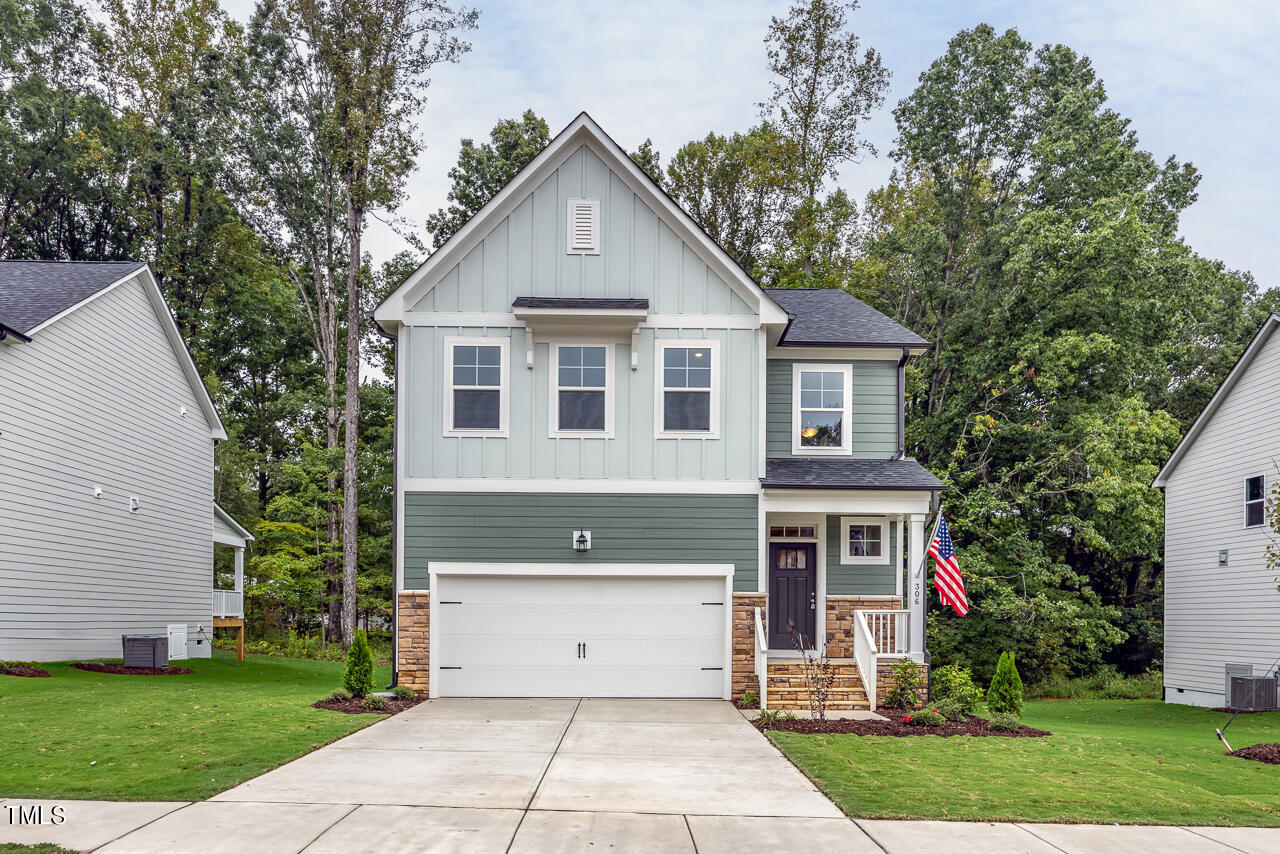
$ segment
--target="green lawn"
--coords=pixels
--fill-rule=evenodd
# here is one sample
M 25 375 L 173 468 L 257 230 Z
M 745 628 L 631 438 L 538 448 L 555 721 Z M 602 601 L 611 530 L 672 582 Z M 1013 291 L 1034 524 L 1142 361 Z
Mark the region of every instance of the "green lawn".
M 202 800 L 372 723 L 383 716 L 342 714 L 309 707 L 341 683 L 342 664 L 267 656 L 248 656 L 242 667 L 233 667 L 219 658 L 182 661 L 194 674 L 156 677 L 90 673 L 62 664 L 45 665 L 51 678 L 0 677 L 0 797 L 136 800 Z M 380 667 L 374 675 L 377 686 L 389 681 L 390 670 Z
M 1227 756 L 1212 731 L 1226 722 L 1227 715 L 1154 701 L 1038 701 L 1027 704 L 1023 723 L 1055 733 L 1043 739 L 940 737 L 879 737 L 769 733 L 771 739 L 851 817 L 963 820 L 1280 826 L 1280 767 Z M 1279 713 L 1238 716 L 1226 734 L 1233 748 L 1280 740 Z

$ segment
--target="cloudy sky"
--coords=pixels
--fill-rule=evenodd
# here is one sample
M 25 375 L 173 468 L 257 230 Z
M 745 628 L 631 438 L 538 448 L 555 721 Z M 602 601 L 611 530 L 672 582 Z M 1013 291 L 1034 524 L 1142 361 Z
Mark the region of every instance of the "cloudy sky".
M 1273 0 L 932 0 L 864 0 L 851 22 L 866 44 L 879 51 L 894 77 L 886 105 L 865 129 L 881 155 L 844 169 L 840 183 L 858 198 L 885 181 L 894 134 L 891 107 L 913 90 L 918 77 L 956 31 L 984 21 L 1002 30 L 1013 26 L 1032 43 L 1061 42 L 1091 58 L 1116 110 L 1130 118 L 1143 146 L 1160 160 L 1172 155 L 1194 164 L 1202 174 L 1198 202 L 1183 216 L 1183 235 L 1198 252 L 1255 274 L 1262 286 L 1280 286 L 1280 241 L 1277 237 L 1280 166 L 1276 140 L 1280 133 L 1280 15 Z M 456 158 L 460 138 L 485 139 L 494 122 L 533 109 L 557 131 L 584 108 L 628 150 L 649 136 L 665 159 L 690 138 L 748 128 L 769 88 L 762 39 L 771 15 L 785 14 L 788 0 L 648 0 L 638 3 L 567 0 L 480 0 L 480 29 L 472 34 L 473 50 L 460 64 L 435 71 L 420 131 L 425 147 L 400 215 L 415 223 L 445 203 L 447 171 Z M 369 245 L 378 262 L 404 246 L 393 232 L 375 224 Z M 246 19 L 254 0 L 223 0 L 234 16 Z

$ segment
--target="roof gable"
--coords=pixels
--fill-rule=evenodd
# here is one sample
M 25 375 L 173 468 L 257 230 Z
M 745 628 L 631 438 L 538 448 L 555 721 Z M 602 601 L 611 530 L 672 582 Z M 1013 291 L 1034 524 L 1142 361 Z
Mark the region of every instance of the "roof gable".
M 1267 319 L 1244 352 L 1223 381 L 1209 402 L 1170 456 L 1152 483 L 1154 487 L 1165 487 L 1174 470 L 1230 394 L 1271 337 L 1280 327 L 1280 314 L 1272 314 Z
M 670 197 L 666 195 L 586 113 L 582 113 L 562 131 L 491 200 L 412 274 L 375 310 L 375 320 L 383 324 L 396 324 L 464 260 L 495 229 L 538 189 L 544 181 L 584 147 L 601 160 L 608 169 L 647 205 L 676 236 L 765 323 L 786 323 L 787 316 L 733 259 L 700 228 Z
M 25 341 L 38 341 L 38 332 L 128 281 L 139 279 L 178 362 L 209 424 L 212 438 L 222 440 L 228 438 L 223 425 L 167 303 L 145 262 L 82 262 L 0 261 L 0 310 L 6 315 L 0 319 L 4 327 L 14 330 Z

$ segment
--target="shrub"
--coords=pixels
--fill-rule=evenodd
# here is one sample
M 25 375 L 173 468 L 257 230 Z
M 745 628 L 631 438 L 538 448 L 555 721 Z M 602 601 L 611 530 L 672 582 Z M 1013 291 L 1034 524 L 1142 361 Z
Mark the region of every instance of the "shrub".
M 941 700 L 935 704 L 936 710 L 949 721 L 956 721 L 960 722 L 965 721 L 971 710 L 954 697 L 948 697 Z
M 325 698 L 327 701 L 340 702 L 348 700 L 352 698 L 352 694 L 344 688 L 339 688 L 334 690 Z
M 940 703 L 944 700 L 950 700 L 958 704 L 965 714 L 974 714 L 983 699 L 983 690 L 974 683 L 970 669 L 956 664 L 934 669 L 930 675 L 932 690 L 931 699 Z
M 1022 712 L 1023 698 L 1023 685 L 1016 668 L 1013 653 L 1007 651 L 1002 653 L 987 693 L 987 707 L 994 714 L 1005 713 L 1020 717 Z
M 407 700 L 412 699 L 415 695 L 414 691 L 407 686 L 398 684 L 389 689 L 394 698 L 398 700 Z
M 387 706 L 387 701 L 385 697 L 377 694 L 370 694 L 363 699 L 362 706 L 366 709 L 378 711 L 385 710 Z
M 913 726 L 944 726 L 948 719 L 936 709 L 926 708 L 918 711 L 908 713 L 903 716 L 903 721 L 907 724 Z
M 759 695 L 752 691 L 746 690 L 738 700 L 736 705 L 741 708 L 754 708 L 759 706 Z
M 908 658 L 903 658 L 893 667 L 891 675 L 891 685 L 884 698 L 883 705 L 891 708 L 914 709 L 921 705 L 920 694 L 925 682 L 922 669 L 918 663 Z
M 785 710 L 761 710 L 757 719 L 767 724 L 782 721 L 791 721 L 796 720 L 796 716 L 793 711 Z
M 990 718 L 987 725 L 990 730 L 1013 732 L 1017 731 L 1020 725 L 1018 717 L 1012 714 L 1004 713 L 994 713 Z
M 361 630 L 357 630 L 354 635 L 353 643 L 348 652 L 346 669 L 344 677 L 344 686 L 354 697 L 364 697 L 373 689 L 373 662 L 365 632 Z
M 1056 677 L 1045 680 L 1027 689 L 1026 694 L 1028 698 L 1096 699 L 1161 699 L 1163 695 L 1163 674 L 1157 669 L 1139 675 L 1128 676 L 1118 673 L 1113 666 L 1104 665 L 1091 675 L 1076 678 Z

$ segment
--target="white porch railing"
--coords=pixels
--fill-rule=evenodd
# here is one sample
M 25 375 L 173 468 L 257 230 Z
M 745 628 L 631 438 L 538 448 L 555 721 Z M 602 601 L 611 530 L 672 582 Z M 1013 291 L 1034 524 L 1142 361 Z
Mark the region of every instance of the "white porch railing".
M 767 637 L 765 633 L 761 607 L 755 607 L 754 612 L 755 646 L 754 669 L 758 680 L 760 709 L 767 709 L 768 658 Z
M 865 617 L 876 653 L 880 655 L 901 655 L 909 652 L 910 638 L 910 612 L 906 610 L 871 610 L 861 612 Z
M 216 590 L 212 590 L 213 598 L 213 617 L 237 617 L 244 618 L 243 591 L 227 590 Z
M 871 712 L 877 709 L 877 648 L 866 618 L 870 611 L 854 611 L 853 631 L 854 637 L 854 658 L 861 677 Z

